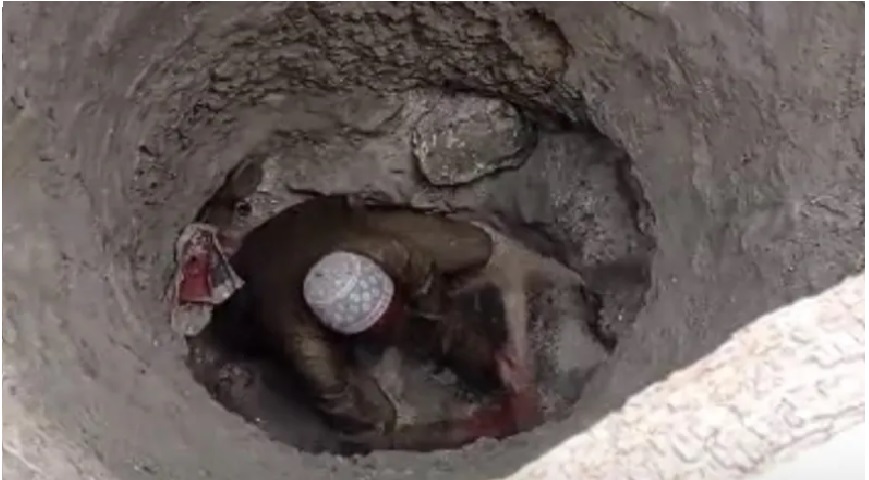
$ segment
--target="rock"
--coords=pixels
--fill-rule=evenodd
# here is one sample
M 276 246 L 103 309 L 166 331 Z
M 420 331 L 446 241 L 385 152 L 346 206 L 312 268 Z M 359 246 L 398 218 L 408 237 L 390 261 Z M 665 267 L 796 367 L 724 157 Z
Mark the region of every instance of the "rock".
M 581 285 L 547 280 L 535 286 L 528 291 L 529 325 L 529 339 L 535 358 L 536 373 L 542 396 L 545 412 L 550 416 L 556 416 L 562 413 L 579 398 L 590 375 L 608 356 L 605 348 L 589 327 L 596 317 L 593 307 L 583 294 Z
M 424 176 L 430 183 L 440 186 L 451 186 L 469 183 L 503 169 L 517 168 L 522 164 L 535 144 L 536 133 L 533 127 L 514 106 L 504 100 L 459 95 L 452 97 L 444 97 L 434 108 L 421 118 L 414 130 L 412 138 L 413 153 Z

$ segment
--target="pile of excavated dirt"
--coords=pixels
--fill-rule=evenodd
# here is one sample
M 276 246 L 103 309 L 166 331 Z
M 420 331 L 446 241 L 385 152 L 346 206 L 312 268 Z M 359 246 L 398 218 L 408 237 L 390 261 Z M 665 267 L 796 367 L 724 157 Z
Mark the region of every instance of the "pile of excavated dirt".
M 4 458 L 31 477 L 131 479 L 160 478 L 494 478 L 509 474 L 618 407 L 641 388 L 697 360 L 753 319 L 803 295 L 819 292 L 864 268 L 863 5 L 855 3 L 637 4 L 302 3 L 16 4 L 3 8 L 4 404 L 19 414 L 4 420 Z M 253 201 L 252 224 L 286 203 L 329 191 L 358 192 L 424 209 L 439 209 L 491 225 L 526 246 L 582 275 L 597 306 L 591 335 L 613 349 L 587 377 L 566 380 L 566 389 L 582 385 L 578 401 L 558 420 L 500 442 L 484 441 L 461 450 L 431 453 L 379 452 L 360 459 L 308 453 L 281 442 L 214 400 L 186 366 L 187 345 L 169 326 L 166 293 L 174 266 L 171 251 L 177 236 L 234 165 L 260 155 L 270 172 Z M 453 132 L 483 132 L 500 135 L 497 145 L 482 137 L 469 138 L 458 151 L 473 152 L 474 163 L 448 174 L 457 157 Z M 443 107 L 476 104 L 492 115 L 486 128 L 472 111 L 448 117 Z M 544 287 L 530 303 L 546 305 L 552 290 Z

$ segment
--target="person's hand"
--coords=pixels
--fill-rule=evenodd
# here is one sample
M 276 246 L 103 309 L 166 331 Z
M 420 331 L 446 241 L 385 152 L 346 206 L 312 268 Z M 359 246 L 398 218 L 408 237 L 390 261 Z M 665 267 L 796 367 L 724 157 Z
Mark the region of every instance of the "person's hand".
M 507 346 L 496 354 L 496 362 L 501 380 L 508 391 L 504 407 L 509 413 L 518 430 L 525 430 L 539 424 L 542 419 L 539 396 L 535 384 L 533 374 L 513 348 Z
M 510 344 L 509 344 L 497 352 L 495 360 L 499 377 L 506 388 L 512 392 L 522 392 L 534 386 L 534 378 L 533 374 L 521 357 Z

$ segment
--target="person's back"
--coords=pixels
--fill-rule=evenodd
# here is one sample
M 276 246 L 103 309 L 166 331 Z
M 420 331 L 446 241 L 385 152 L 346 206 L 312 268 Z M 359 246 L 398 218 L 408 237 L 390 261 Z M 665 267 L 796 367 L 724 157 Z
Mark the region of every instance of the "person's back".
M 259 278 L 267 275 L 279 275 L 285 278 L 296 274 L 303 278 L 307 270 L 313 263 L 333 246 L 356 230 L 352 224 L 353 216 L 344 196 L 325 196 L 297 204 L 285 209 L 248 233 L 243 239 L 240 247 L 231 260 L 233 267 L 243 277 L 252 277 Z

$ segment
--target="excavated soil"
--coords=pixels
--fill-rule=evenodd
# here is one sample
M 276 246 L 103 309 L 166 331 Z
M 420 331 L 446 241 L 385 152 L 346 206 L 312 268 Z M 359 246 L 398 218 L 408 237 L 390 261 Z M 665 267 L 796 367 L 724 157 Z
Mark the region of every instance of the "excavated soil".
M 4 427 L 29 449 L 17 469 L 53 478 L 438 478 L 489 478 L 505 476 L 620 405 L 633 393 L 707 353 L 745 323 L 796 298 L 822 290 L 864 268 L 863 7 L 857 3 L 612 4 L 317 3 L 14 4 L 3 9 L 4 400 L 27 414 L 4 419 Z M 578 401 L 546 425 L 500 442 L 484 441 L 461 450 L 432 453 L 382 452 L 355 458 L 305 452 L 217 402 L 187 368 L 188 345 L 169 328 L 166 293 L 173 267 L 173 241 L 235 164 L 251 156 L 264 159 L 269 173 L 252 201 L 251 225 L 285 204 L 326 192 L 361 192 L 377 199 L 479 220 L 585 278 L 594 309 L 587 320 L 564 324 L 581 330 L 558 339 L 592 339 L 605 352 L 587 375 L 554 384 Z M 415 156 L 425 156 L 412 131 L 419 119 L 456 95 L 500 100 L 514 106 L 537 132 L 533 149 L 500 144 L 498 168 L 472 168 L 456 186 L 429 186 L 414 166 Z M 540 318 L 568 319 L 558 290 L 545 285 L 529 302 Z M 306 413 L 278 409 L 294 422 Z M 486 152 L 486 139 L 467 143 Z M 486 171 L 477 182 L 463 179 Z

